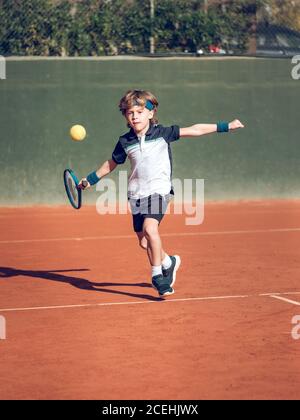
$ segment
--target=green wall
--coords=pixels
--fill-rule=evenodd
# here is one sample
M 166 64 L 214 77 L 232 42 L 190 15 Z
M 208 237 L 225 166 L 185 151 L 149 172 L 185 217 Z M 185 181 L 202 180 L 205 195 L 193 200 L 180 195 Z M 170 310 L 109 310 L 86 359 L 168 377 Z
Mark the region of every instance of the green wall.
M 62 182 L 62 172 L 65 167 L 73 167 L 80 177 L 99 167 L 102 162 L 109 158 L 119 135 L 127 130 L 125 122 L 118 110 L 118 101 L 125 91 L 132 88 L 151 89 L 159 99 L 159 121 L 165 125 L 175 124 L 186 126 L 195 123 L 239 118 L 247 126 L 244 130 L 229 134 L 215 135 L 191 139 L 183 139 L 173 144 L 174 178 L 205 178 L 205 199 L 221 200 L 234 199 L 300 197 L 300 180 L 299 114 L 300 82 L 291 78 L 291 60 L 279 59 L 202 59 L 109 59 L 95 60 L 81 59 L 59 60 L 8 60 L 7 65 L 7 80 L 0 80 L 0 154 L 1 188 L 0 205 L 31 204 L 53 204 L 66 202 Z M 70 140 L 68 133 L 70 126 L 76 123 L 84 124 L 88 132 L 88 137 L 84 142 L 76 143 Z M 88 192 L 84 195 L 88 202 L 93 202 L 99 194 Z M 123 170 L 129 169 L 128 163 L 119 167 Z M 114 172 L 110 178 L 117 179 L 118 174 Z

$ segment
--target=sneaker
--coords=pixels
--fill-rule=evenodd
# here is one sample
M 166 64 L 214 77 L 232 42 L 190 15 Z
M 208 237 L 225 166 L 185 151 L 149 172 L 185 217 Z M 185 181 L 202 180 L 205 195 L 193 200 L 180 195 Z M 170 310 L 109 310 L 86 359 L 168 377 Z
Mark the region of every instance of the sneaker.
M 163 276 L 168 282 L 169 286 L 171 287 L 175 284 L 176 278 L 176 273 L 180 266 L 181 262 L 181 260 L 179 256 L 177 255 L 173 256 L 170 256 L 172 263 L 170 267 L 171 268 L 166 269 L 162 268 Z
M 168 279 L 164 278 L 163 275 L 160 274 L 152 277 L 152 283 L 153 287 L 157 290 L 160 296 L 165 296 L 170 295 L 174 293 L 174 291 L 170 285 Z

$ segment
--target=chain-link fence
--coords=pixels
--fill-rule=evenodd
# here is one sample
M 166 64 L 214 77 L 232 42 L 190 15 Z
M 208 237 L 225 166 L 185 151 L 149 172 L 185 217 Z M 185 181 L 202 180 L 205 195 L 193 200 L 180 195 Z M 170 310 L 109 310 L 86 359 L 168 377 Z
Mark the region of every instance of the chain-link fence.
M 300 0 L 0 0 L 0 55 L 9 56 L 15 55 L 20 56 L 30 55 L 47 56 L 93 56 L 131 54 L 180 55 L 235 55 L 292 56 L 300 53 Z

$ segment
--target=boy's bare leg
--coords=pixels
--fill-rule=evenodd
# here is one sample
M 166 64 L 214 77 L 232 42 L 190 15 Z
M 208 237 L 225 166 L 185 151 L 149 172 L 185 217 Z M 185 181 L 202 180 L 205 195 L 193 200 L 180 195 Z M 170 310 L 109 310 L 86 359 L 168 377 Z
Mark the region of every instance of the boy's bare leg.
M 143 232 L 137 232 L 137 234 L 141 248 L 147 251 L 148 257 L 150 264 L 151 264 L 152 259 L 153 259 L 150 247 L 148 245 L 148 241 L 145 236 Z M 162 248 L 161 251 L 161 261 L 163 261 L 165 257 L 166 254 L 164 250 Z
M 144 222 L 143 229 L 144 236 L 147 241 L 147 249 L 149 261 L 152 266 L 160 266 L 162 262 L 163 251 L 162 246 L 161 240 L 158 229 L 159 223 L 156 219 L 150 218 L 146 218 Z
M 158 228 L 160 223 L 155 219 L 151 218 L 147 218 L 144 220 L 143 231 L 144 235 L 147 240 L 148 247 L 147 249 L 150 263 L 152 267 L 152 283 L 153 287 L 157 290 L 160 296 L 165 296 L 170 295 L 174 293 L 174 289 L 170 285 L 169 278 L 163 276 L 162 269 L 162 246 Z

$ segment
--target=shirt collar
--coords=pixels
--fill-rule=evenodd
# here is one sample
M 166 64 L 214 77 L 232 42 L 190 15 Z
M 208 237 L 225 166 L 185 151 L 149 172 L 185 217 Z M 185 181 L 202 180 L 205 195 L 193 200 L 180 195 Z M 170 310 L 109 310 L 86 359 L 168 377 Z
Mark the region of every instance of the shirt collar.
M 145 137 L 152 135 L 154 131 L 156 126 L 152 124 L 150 124 L 149 128 L 145 135 Z M 129 133 L 129 137 L 132 141 L 132 139 L 136 139 L 137 137 L 136 133 L 134 132 L 133 128 L 131 128 Z

